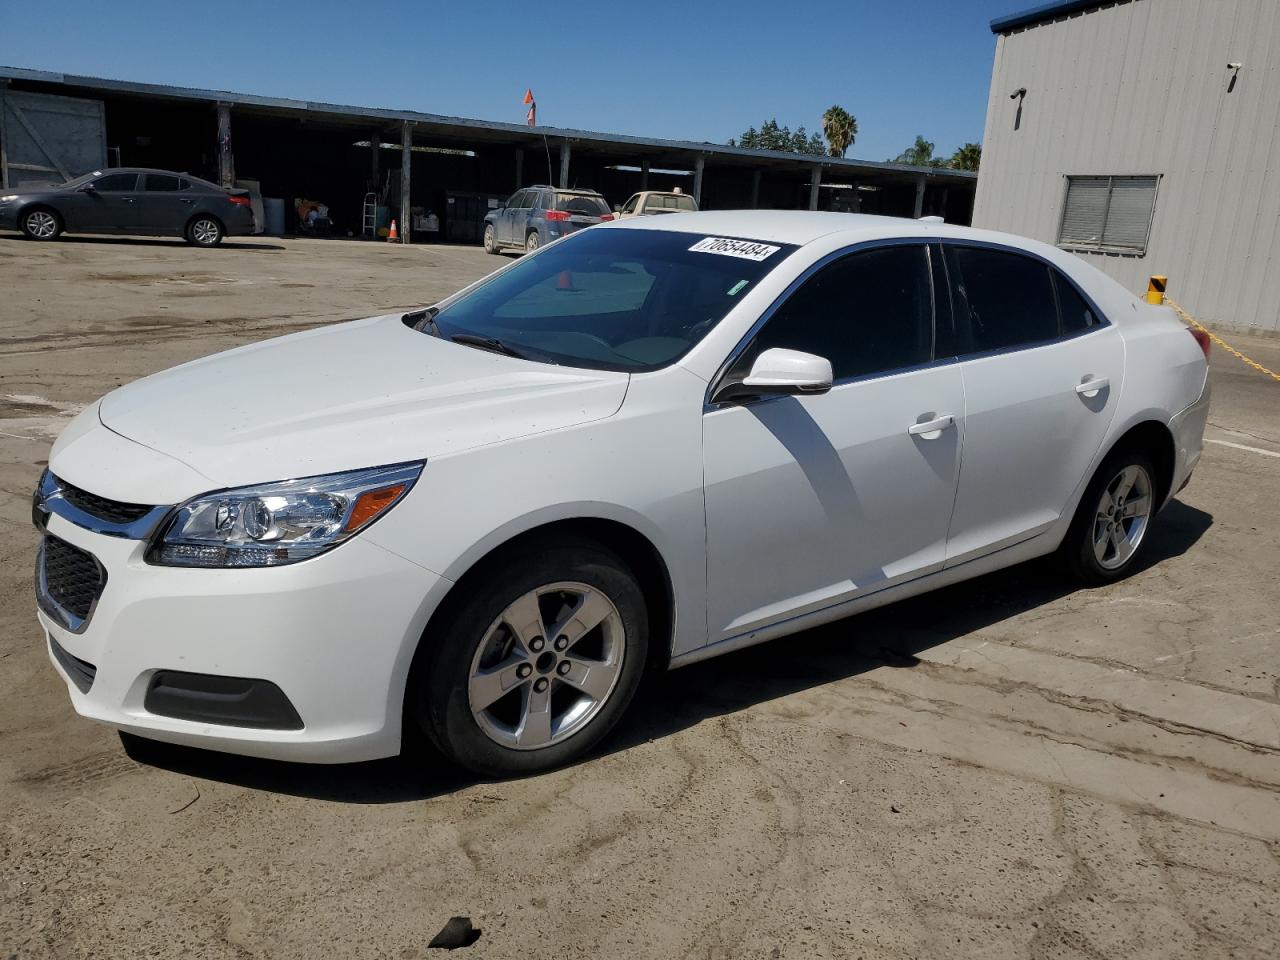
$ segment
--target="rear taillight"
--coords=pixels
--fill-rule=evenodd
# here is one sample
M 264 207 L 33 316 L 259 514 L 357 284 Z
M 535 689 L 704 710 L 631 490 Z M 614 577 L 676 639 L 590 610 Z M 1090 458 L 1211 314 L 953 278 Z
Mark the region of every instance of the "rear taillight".
M 1209 360 L 1212 341 L 1210 334 L 1206 330 L 1194 328 L 1189 328 L 1189 332 L 1199 345 L 1206 359 Z
M 245 196 L 240 196 L 228 195 L 228 201 L 233 204 L 246 207 L 251 207 L 251 201 L 249 197 Z
M 568 212 L 555 210 L 546 211 L 546 219 L 549 221 L 566 221 L 570 219 L 570 215 Z
M 603 214 L 599 217 L 602 222 L 606 221 L 610 221 L 614 219 L 614 214 Z

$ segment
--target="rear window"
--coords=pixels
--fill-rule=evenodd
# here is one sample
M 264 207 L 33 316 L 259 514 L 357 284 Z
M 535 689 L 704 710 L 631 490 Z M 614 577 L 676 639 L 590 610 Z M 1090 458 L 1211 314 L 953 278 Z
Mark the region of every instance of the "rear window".
M 602 216 L 610 212 L 602 197 L 597 194 L 584 194 L 557 192 L 555 209 L 564 212 L 594 217 Z
M 445 339 L 464 333 L 499 340 L 529 359 L 589 368 L 635 371 L 660 368 L 676 361 L 706 335 L 764 277 L 794 250 L 793 246 L 713 238 L 688 233 L 653 230 L 595 229 L 581 231 L 524 259 L 440 311 L 435 320 Z M 735 246 L 752 248 L 751 255 L 726 253 Z

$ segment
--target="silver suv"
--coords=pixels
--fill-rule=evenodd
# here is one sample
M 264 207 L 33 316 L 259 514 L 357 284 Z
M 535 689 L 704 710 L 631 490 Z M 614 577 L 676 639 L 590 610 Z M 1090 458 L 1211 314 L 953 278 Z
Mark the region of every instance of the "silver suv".
M 495 255 L 510 247 L 532 252 L 544 244 L 581 229 L 613 218 L 604 197 L 595 190 L 553 188 L 549 186 L 534 186 L 517 191 L 501 208 L 489 212 L 485 219 L 483 242 L 485 251 Z

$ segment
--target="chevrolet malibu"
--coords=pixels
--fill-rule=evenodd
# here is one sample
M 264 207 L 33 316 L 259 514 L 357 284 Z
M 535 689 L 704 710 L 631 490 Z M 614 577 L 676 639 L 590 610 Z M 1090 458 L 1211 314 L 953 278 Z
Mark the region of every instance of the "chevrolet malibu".
M 412 724 L 457 762 L 485 775 L 519 775 L 565 763 L 591 749 L 620 719 L 647 668 L 675 668 L 1053 552 L 1086 584 L 1111 582 L 1135 568 L 1162 506 L 1187 482 L 1200 455 L 1208 404 L 1206 346 L 1165 308 L 1143 303 L 1080 259 L 1038 242 L 944 224 L 841 214 L 740 211 L 633 219 L 585 230 L 512 264 L 427 309 L 346 323 L 239 348 L 125 385 L 84 410 L 59 437 L 33 502 L 40 543 L 35 589 L 49 653 L 78 713 L 144 737 L 275 759 L 340 762 L 394 755 Z

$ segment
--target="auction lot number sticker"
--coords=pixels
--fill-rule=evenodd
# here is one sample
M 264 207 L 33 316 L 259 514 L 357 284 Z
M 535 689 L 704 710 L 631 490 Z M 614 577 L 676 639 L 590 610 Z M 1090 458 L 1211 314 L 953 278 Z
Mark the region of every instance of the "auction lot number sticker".
M 781 247 L 751 241 L 714 237 L 706 237 L 690 247 L 689 251 L 715 254 L 757 261 L 762 261 L 778 251 Z

